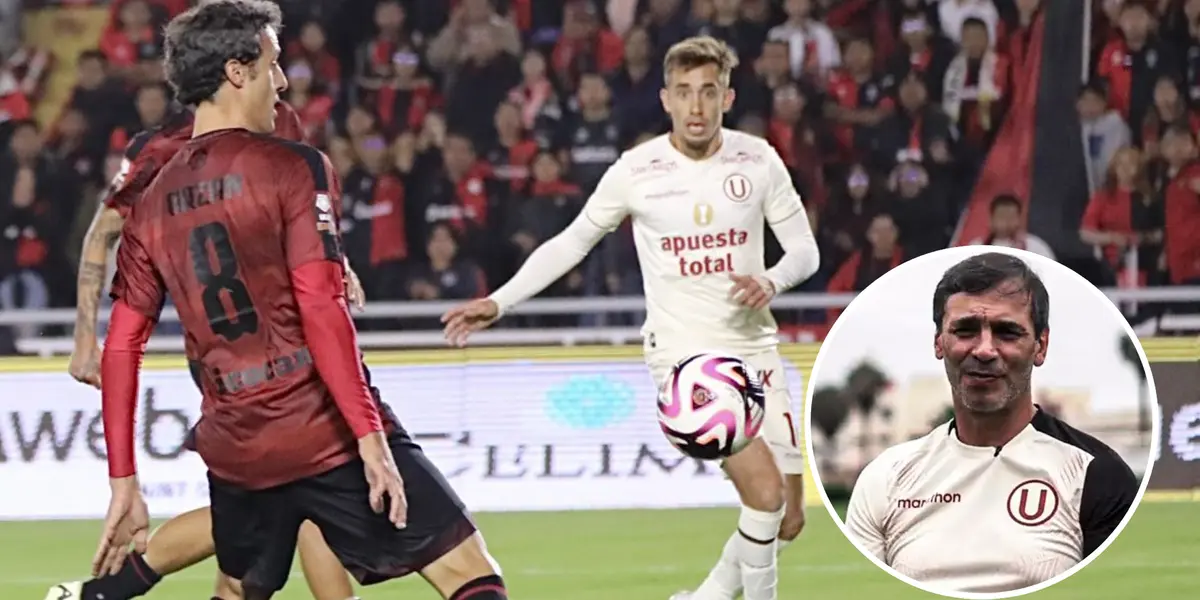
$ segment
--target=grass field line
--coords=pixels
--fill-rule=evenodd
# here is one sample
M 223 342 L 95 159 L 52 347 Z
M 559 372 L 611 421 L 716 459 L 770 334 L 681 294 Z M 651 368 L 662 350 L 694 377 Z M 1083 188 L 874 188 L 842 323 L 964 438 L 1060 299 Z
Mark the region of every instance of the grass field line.
M 613 575 L 669 575 L 699 572 L 694 566 L 688 567 L 680 565 L 648 565 L 635 569 L 626 568 L 610 569 L 560 569 L 532 567 L 503 569 L 506 575 L 535 578 L 539 577 L 556 578 L 608 576 Z M 1088 566 L 1085 571 L 1101 570 L 1099 571 L 1180 570 L 1200 568 L 1200 560 L 1175 560 L 1171 561 L 1101 561 Z M 783 564 L 779 571 L 798 574 L 813 573 L 831 574 L 876 571 L 876 567 L 866 562 L 811 564 Z M 19 585 L 53 585 L 64 581 L 63 576 L 33 575 L 23 575 L 14 577 L 0 576 L 0 584 Z M 190 569 L 168 576 L 167 580 L 184 582 L 213 581 L 214 571 L 201 567 Z M 292 578 L 299 579 L 303 577 L 302 571 L 296 570 L 291 573 Z

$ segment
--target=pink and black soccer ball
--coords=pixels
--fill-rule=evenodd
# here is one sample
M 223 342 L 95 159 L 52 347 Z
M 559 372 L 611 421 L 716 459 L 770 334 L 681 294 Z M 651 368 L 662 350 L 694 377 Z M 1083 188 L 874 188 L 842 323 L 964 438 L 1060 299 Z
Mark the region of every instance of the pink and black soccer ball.
M 712 353 L 692 355 L 680 361 L 671 370 L 659 391 L 658 402 L 658 415 L 660 427 L 670 442 L 687 456 L 702 460 L 715 460 L 729 457 L 745 448 L 759 434 L 764 418 L 765 395 L 757 371 L 740 358 L 732 355 Z

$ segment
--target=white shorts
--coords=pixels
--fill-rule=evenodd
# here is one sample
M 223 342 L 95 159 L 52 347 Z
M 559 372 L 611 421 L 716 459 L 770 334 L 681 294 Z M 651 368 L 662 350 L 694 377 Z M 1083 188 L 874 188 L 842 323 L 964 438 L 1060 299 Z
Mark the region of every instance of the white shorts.
M 773 452 L 782 472 L 787 475 L 798 475 L 804 472 L 805 462 L 802 449 L 798 418 L 793 409 L 782 358 L 776 350 L 750 354 L 735 354 L 759 371 L 763 381 L 765 394 L 765 409 L 764 422 L 760 434 Z M 697 351 L 676 351 L 662 348 L 646 349 L 645 358 L 657 388 L 661 386 L 671 368 L 678 362 Z

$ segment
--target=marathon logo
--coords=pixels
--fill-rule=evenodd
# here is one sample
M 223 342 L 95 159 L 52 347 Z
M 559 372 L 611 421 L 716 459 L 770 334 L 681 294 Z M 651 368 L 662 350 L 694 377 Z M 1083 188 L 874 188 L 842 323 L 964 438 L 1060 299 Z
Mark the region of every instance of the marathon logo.
M 765 160 L 763 156 L 759 154 L 753 154 L 743 151 L 739 151 L 731 155 L 725 155 L 720 158 L 721 164 L 762 164 Z

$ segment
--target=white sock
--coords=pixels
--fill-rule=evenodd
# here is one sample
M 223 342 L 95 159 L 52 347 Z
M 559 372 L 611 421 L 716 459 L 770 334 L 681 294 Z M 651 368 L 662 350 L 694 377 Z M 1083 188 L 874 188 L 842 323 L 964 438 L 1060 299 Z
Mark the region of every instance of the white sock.
M 745 600 L 776 600 L 777 588 L 777 536 L 784 514 L 784 509 L 774 512 L 765 512 L 743 507 L 738 524 L 738 534 L 736 538 L 736 552 L 742 576 L 743 592 Z
M 739 565 L 737 551 L 741 535 L 735 532 L 727 541 L 718 562 L 700 586 L 692 595 L 692 600 L 733 600 L 739 595 L 742 589 L 742 580 L 741 569 Z
M 781 538 L 777 540 L 777 552 L 781 554 L 794 540 L 786 540 Z

